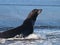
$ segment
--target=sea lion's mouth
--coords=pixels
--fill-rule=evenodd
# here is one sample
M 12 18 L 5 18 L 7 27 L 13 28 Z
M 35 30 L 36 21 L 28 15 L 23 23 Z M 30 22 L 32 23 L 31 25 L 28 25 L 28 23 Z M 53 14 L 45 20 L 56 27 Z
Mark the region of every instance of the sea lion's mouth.
M 39 15 L 42 11 L 42 9 L 38 9 L 38 13 Z

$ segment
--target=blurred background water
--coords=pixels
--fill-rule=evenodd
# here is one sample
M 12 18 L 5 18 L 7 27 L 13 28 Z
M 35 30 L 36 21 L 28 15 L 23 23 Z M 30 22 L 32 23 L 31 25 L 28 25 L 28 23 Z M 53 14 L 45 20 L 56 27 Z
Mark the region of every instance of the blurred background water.
M 36 8 L 41 9 L 43 9 L 42 13 L 38 16 L 37 20 L 35 25 L 44 26 L 49 26 L 47 25 L 52 26 L 60 26 L 60 14 L 59 16 L 60 12 L 60 2 L 59 4 L 60 0 L 43 0 L 45 1 L 41 0 L 0 0 L 0 27 L 15 27 L 21 25 L 24 20 L 24 18 L 25 20 L 31 10 Z

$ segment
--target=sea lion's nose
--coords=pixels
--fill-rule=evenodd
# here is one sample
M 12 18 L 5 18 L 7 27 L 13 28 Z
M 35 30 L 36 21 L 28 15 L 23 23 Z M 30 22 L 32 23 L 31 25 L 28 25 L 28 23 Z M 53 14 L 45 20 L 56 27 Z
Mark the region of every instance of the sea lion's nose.
M 39 9 L 40 12 L 42 12 L 42 9 Z
M 38 13 L 38 14 L 42 12 L 42 9 L 37 9 L 39 10 Z

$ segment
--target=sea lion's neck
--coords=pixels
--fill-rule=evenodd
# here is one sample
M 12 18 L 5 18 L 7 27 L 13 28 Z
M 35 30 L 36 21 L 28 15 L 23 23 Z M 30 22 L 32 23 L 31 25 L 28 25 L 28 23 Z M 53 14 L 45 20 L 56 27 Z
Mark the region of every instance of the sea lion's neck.
M 37 13 L 31 13 L 33 14 L 30 13 L 27 18 L 27 19 L 31 19 L 31 20 L 35 21 L 38 15 Z
M 36 14 L 32 14 L 27 17 L 23 23 L 27 24 L 25 23 L 29 24 L 27 23 L 34 25 L 37 17 L 38 16 L 37 12 Z

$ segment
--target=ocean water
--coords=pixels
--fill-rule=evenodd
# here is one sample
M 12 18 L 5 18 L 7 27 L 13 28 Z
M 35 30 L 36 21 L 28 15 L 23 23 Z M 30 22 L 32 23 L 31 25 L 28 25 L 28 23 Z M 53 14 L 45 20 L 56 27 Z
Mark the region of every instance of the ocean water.
M 10 40 L 4 39 L 0 39 L 0 45 L 60 45 L 60 29 L 34 29 L 34 34 L 35 34 L 39 37 L 41 38 L 36 40 L 37 39 L 32 40 L 34 39 L 28 40 L 12 40 L 8 39 Z

